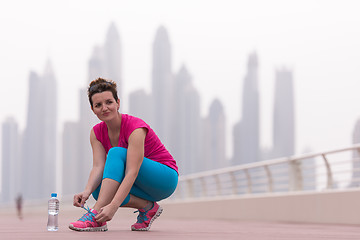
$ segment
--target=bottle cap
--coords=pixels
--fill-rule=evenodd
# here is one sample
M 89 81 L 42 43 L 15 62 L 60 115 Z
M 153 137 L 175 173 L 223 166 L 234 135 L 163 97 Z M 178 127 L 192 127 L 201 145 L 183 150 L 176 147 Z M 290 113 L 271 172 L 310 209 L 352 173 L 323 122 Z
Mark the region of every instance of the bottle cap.
M 52 192 L 51 197 L 57 197 L 57 193 L 53 193 Z

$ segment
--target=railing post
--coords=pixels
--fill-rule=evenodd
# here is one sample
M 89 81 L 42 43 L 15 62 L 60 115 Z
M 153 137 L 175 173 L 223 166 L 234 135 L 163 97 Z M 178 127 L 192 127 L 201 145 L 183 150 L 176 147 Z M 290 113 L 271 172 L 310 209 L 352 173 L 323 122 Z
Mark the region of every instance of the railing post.
M 217 192 L 217 196 L 221 196 L 221 186 L 220 179 L 218 174 L 216 174 L 214 175 L 216 183 L 216 187 L 217 191 L 215 192 Z
M 230 174 L 232 185 L 232 191 L 235 196 L 238 192 L 238 187 L 235 175 L 233 171 L 231 171 Z
M 183 189 L 182 184 L 178 184 L 176 189 L 174 193 L 171 197 L 173 199 L 183 199 L 185 198 L 183 194 Z
M 203 191 L 202 190 L 202 195 L 203 197 L 207 196 L 207 188 L 206 184 L 205 179 L 206 178 L 202 177 L 200 179 Z
M 252 184 L 251 177 L 249 173 L 248 169 L 244 169 L 245 174 L 247 179 L 248 193 L 252 193 Z
M 297 160 L 290 160 L 289 163 L 289 170 L 290 186 L 290 190 L 293 191 L 298 191 L 303 189 L 301 167 L 301 161 Z
M 187 194 L 189 198 L 195 197 L 194 196 L 194 192 L 193 179 L 188 179 L 187 181 L 186 179 L 187 185 Z
M 264 165 L 264 168 L 266 172 L 268 180 L 268 192 L 273 192 L 273 180 L 271 172 L 268 166 L 269 165 Z
M 331 167 L 328 160 L 325 155 L 326 154 L 322 154 L 322 156 L 324 160 L 327 172 L 327 189 L 331 189 L 333 186 L 333 178 L 332 174 Z

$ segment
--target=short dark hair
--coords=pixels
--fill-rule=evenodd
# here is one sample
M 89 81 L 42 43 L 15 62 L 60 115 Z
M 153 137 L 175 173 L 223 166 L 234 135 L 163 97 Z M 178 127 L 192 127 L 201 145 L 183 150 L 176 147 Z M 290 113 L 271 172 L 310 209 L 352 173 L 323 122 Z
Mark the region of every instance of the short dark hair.
M 101 93 L 105 91 L 111 91 L 115 100 L 118 101 L 117 88 L 117 86 L 115 82 L 111 80 L 109 80 L 102 78 L 99 77 L 91 82 L 89 85 L 88 90 L 88 96 L 91 107 L 93 107 L 92 96 L 97 93 Z

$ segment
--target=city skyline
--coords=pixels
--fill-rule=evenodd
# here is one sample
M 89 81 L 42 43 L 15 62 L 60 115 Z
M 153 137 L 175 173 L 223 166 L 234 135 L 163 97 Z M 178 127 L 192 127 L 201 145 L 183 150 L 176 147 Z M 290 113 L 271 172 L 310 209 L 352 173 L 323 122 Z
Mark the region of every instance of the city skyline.
M 5 88 L 1 90 L 0 100 L 5 101 L 10 97 L 9 93 L 18 91 L 18 96 L 13 106 L 2 106 L 0 117 L 1 122 L 11 115 L 18 120 L 20 130 L 24 129 L 26 112 L 25 107 L 28 71 L 41 72 L 48 57 L 52 60 L 59 82 L 59 123 L 76 120 L 79 109 L 76 103 L 78 92 L 88 75 L 86 63 L 91 54 L 92 47 L 102 42 L 110 21 L 117 24 L 122 40 L 124 73 L 123 98 L 123 110 L 128 111 L 128 99 L 130 92 L 140 88 L 150 89 L 151 63 L 150 49 L 156 28 L 162 24 L 169 29 L 174 50 L 173 57 L 173 70 L 178 71 L 184 63 L 194 78 L 194 84 L 202 97 L 201 114 L 205 116 L 213 99 L 217 98 L 223 101 L 225 114 L 228 116 L 227 135 L 231 133 L 230 127 L 241 119 L 241 110 L 237 105 L 242 96 L 235 90 L 240 88 L 246 70 L 244 66 L 249 53 L 257 51 L 259 59 L 259 90 L 263 96 L 260 100 L 260 113 L 262 120 L 271 118 L 272 99 L 276 68 L 286 67 L 294 71 L 295 104 L 298 112 L 296 121 L 298 133 L 296 147 L 298 153 L 308 148 L 318 151 L 350 145 L 352 126 L 360 115 L 357 111 L 352 110 L 352 104 L 360 99 L 356 91 L 360 77 L 360 73 L 356 70 L 358 63 L 360 34 L 356 31 L 360 18 L 355 11 L 360 4 L 355 1 L 350 1 L 345 4 L 339 1 L 305 1 L 291 4 L 286 1 L 277 0 L 270 2 L 257 0 L 252 2 L 230 1 L 225 4 L 220 1 L 182 1 L 170 3 L 159 0 L 150 2 L 140 1 L 144 8 L 139 10 L 137 3 L 110 1 L 100 6 L 92 1 L 62 2 L 56 5 L 56 12 L 53 3 L 40 0 L 30 2 L 20 1 L 23 8 L 19 9 L 17 4 L 9 2 L 1 3 L 1 27 L 7 38 L 0 40 L 0 51 L 3 55 L 1 61 L 3 77 L 7 79 Z M 262 136 L 261 146 L 272 147 L 272 123 L 263 120 L 260 124 Z M 324 138 L 329 128 L 333 128 L 334 136 Z M 231 155 L 232 147 L 227 145 L 227 156 Z M 204 3 L 207 7 L 207 11 L 202 11 Z M 13 83 L 24 87 L 18 89 Z M 342 17 L 336 18 L 340 11 Z M 23 36 L 28 36 L 25 42 Z
M 87 61 L 92 53 L 93 47 L 104 41 L 104 36 L 110 22 L 115 22 L 119 29 L 124 55 L 122 59 L 124 65 L 122 109 L 126 112 L 129 108 L 129 94 L 138 89 L 144 89 L 147 95 L 150 89 L 151 63 L 150 51 L 155 31 L 162 24 L 169 30 L 173 49 L 173 71 L 178 72 L 184 64 L 193 77 L 193 83 L 202 98 L 200 109 L 202 116 L 206 116 L 213 100 L 217 98 L 224 104 L 224 112 L 227 117 L 227 136 L 231 135 L 231 127 L 242 118 L 240 106 L 242 95 L 239 91 L 246 72 L 246 63 L 249 53 L 256 51 L 259 59 L 259 90 L 262 96 L 260 100 L 261 134 L 261 147 L 272 147 L 272 114 L 276 69 L 285 67 L 293 71 L 296 115 L 296 153 L 301 153 L 304 149 L 311 148 L 313 152 L 351 145 L 353 127 L 360 114 L 355 103 L 360 101 L 360 97 L 357 93 L 360 75 L 357 69 L 360 52 L 358 45 L 360 34 L 356 31 L 360 18 L 355 12 L 359 4 L 351 1 L 346 4 L 334 1 L 304 2 L 291 5 L 285 1 L 242 3 L 229 2 L 227 6 L 219 1 L 206 2 L 207 11 L 201 11 L 204 2 L 200 1 L 192 3 L 184 1 L 170 4 L 163 1 L 143 2 L 144 8 L 152 10 L 150 15 L 130 3 L 118 4 L 109 0 L 109 6 L 99 6 L 92 1 L 59 4 L 61 17 L 54 9 L 52 4 L 44 1 L 36 1 L 29 3 L 24 1 L 22 10 L 11 3 L 1 3 L 1 26 L 8 38 L 0 40 L 0 51 L 3 55 L 2 72 L 6 80 L 0 94 L 1 101 L 5 102 L 12 98 L 11 93 L 18 95 L 12 105 L 3 105 L 1 109 L 0 121 L 4 122 L 9 116 L 15 117 L 21 131 L 25 129 L 28 71 L 42 72 L 47 58 L 52 60 L 59 87 L 59 122 L 58 133 L 62 132 L 63 123 L 67 121 L 78 121 L 78 93 L 88 78 Z M 227 157 L 232 156 L 232 147 L 227 145 Z M 339 12 L 343 14 L 341 18 L 335 18 Z M 62 17 L 64 12 L 68 13 L 66 19 Z M 10 14 L 16 10 L 20 14 Z M 126 8 L 130 15 L 123 12 Z M 23 36 L 28 36 L 25 42 Z M 94 21 L 94 15 L 98 16 Z
M 177 74 L 170 67 L 172 49 L 167 30 L 161 25 L 157 31 L 153 46 L 153 76 L 152 80 L 154 89 L 148 97 L 141 92 L 135 91 L 130 103 L 135 109 L 130 108 L 130 114 L 140 113 L 145 121 L 149 123 L 156 132 L 160 132 L 159 137 L 177 161 L 180 174 L 186 174 L 263 160 L 259 144 L 258 87 L 258 62 L 257 53 L 249 54 L 248 69 L 243 91 L 249 93 L 244 95 L 244 117 L 241 121 L 241 131 L 234 136 L 234 149 L 240 149 L 240 155 L 234 155 L 232 162 L 226 158 L 225 150 L 226 140 L 226 118 L 221 100 L 215 99 L 210 106 L 208 116 L 204 117 L 200 116 L 200 108 L 201 98 L 193 84 L 193 78 L 184 65 Z M 100 76 L 109 78 L 115 74 L 121 79 L 117 83 L 122 85 L 121 76 L 122 68 L 120 59 L 122 55 L 121 51 L 109 55 L 107 50 L 110 45 L 121 50 L 120 40 L 115 24 L 111 23 L 107 33 L 104 45 L 94 47 L 92 55 L 88 62 L 89 78 L 84 88 L 79 91 L 79 103 L 80 109 L 78 122 L 65 122 L 62 135 L 56 137 L 57 94 L 56 79 L 49 59 L 43 75 L 31 72 L 29 76 L 30 87 L 29 93 L 27 125 L 24 133 L 18 133 L 16 120 L 11 119 L 6 121 L 3 125 L 4 132 L 3 139 L 20 139 L 21 145 L 13 141 L 3 145 L 5 150 L 1 161 L 6 162 L 6 158 L 13 159 L 15 166 L 19 160 L 22 167 L 17 169 L 9 164 L 5 164 L 5 173 L 10 172 L 20 171 L 20 187 L 11 191 L 16 192 L 22 192 L 27 199 L 45 196 L 47 192 L 57 189 L 63 194 L 70 194 L 81 191 L 86 182 L 90 168 L 91 150 L 88 138 L 90 129 L 99 121 L 92 115 L 86 96 L 86 87 L 91 80 Z M 277 84 L 276 89 L 284 89 L 276 94 L 277 98 L 289 103 L 283 112 L 281 105 L 275 101 L 275 120 L 284 123 L 288 122 L 288 112 L 296 111 L 290 101 L 293 97 L 292 77 L 287 77 L 292 73 L 283 71 Z M 282 142 L 288 141 L 293 142 L 294 135 L 275 131 L 274 135 Z M 282 156 L 294 151 L 292 145 L 289 152 L 286 148 L 276 152 Z M 62 150 L 60 163 L 56 164 L 57 148 Z M 152 103 L 148 110 L 141 105 L 148 102 Z M 155 124 L 158 116 L 162 116 L 162 124 Z M 255 135 L 255 145 L 250 141 L 245 141 Z M 43 101 L 45 105 L 45 110 L 38 108 Z M 18 151 L 21 155 L 18 159 L 14 157 Z M 16 186 L 16 181 L 8 180 L 12 185 Z M 9 192 L 9 187 L 5 184 L 5 193 Z M 62 144 L 54 143 L 60 137 Z M 108 66 L 114 66 L 116 73 Z M 169 105 L 155 104 L 165 102 Z M 49 187 L 42 186 L 45 182 Z M 19 145 L 19 151 L 14 150 Z M 29 186 L 39 186 L 33 189 Z M 294 129 L 294 123 L 290 126 Z

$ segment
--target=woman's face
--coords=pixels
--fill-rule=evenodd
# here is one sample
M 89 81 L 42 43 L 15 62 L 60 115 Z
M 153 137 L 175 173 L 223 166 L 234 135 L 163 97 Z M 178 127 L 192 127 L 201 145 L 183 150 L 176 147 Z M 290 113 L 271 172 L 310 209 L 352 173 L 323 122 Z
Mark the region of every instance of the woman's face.
M 92 97 L 93 107 L 92 105 L 92 110 L 101 121 L 105 121 L 110 120 L 116 116 L 117 116 L 118 111 L 120 106 L 120 100 L 116 101 L 113 96 L 111 91 L 105 91 L 103 92 L 94 94 Z

